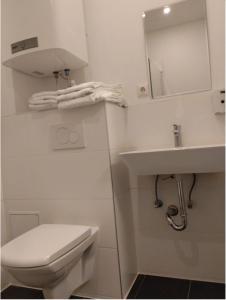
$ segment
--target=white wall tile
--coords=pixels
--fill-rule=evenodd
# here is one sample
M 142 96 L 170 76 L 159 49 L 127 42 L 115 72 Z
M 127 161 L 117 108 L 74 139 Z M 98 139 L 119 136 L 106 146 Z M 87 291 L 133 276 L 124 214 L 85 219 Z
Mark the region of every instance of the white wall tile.
M 6 218 L 6 206 L 5 201 L 1 200 L 1 222 L 2 220 L 1 229 L 1 244 L 2 246 L 7 242 L 8 238 L 7 234 L 8 232 L 7 233 Z
M 129 170 L 130 181 L 130 185 L 131 189 L 141 188 L 145 188 L 149 189 L 151 186 L 151 185 L 153 178 L 150 174 L 150 176 L 138 176 L 131 170 Z
M 224 234 L 224 209 L 225 205 L 224 200 L 224 174 L 220 173 L 218 174 L 201 174 L 197 175 L 197 181 L 192 194 L 193 208 L 191 209 L 187 209 L 188 219 L 188 227 L 184 232 L 178 233 L 172 230 L 167 223 L 165 215 L 168 205 L 173 204 L 178 206 L 178 199 L 176 183 L 174 179 L 162 180 L 167 176 L 162 176 L 159 181 L 158 190 L 159 197 L 163 202 L 164 205 L 160 208 L 154 208 L 155 195 L 154 184 L 154 177 L 150 177 L 150 184 L 149 188 L 143 188 L 131 190 L 134 208 L 134 213 L 136 224 L 136 228 L 140 230 L 147 230 L 152 235 L 161 235 L 165 236 L 170 234 L 177 235 L 183 235 L 185 232 L 196 235 L 201 234 Z M 191 175 L 184 175 L 184 190 L 186 202 L 188 199 L 188 195 L 192 181 Z
M 127 109 L 123 109 L 106 103 L 106 111 L 108 130 L 110 153 L 111 169 L 114 198 L 115 212 L 117 232 L 120 269 L 121 275 L 122 294 L 124 298 L 130 289 L 137 274 L 136 251 L 134 232 L 133 216 L 132 205 L 129 190 L 129 174 L 127 166 L 121 161 L 119 154 L 125 147 L 126 137 L 127 113 Z
M 137 258 L 136 251 L 135 238 L 134 233 L 135 229 L 133 217 L 133 213 L 131 199 L 130 191 L 127 191 L 126 193 L 118 195 L 114 194 L 114 199 L 116 215 L 117 233 L 118 243 L 119 257 L 121 276 L 123 297 L 125 297 L 130 289 L 137 274 Z
M 3 195 L 5 199 L 10 198 L 20 199 L 23 198 L 31 198 L 33 193 L 32 189 L 33 185 L 31 174 L 31 167 L 29 159 L 21 158 L 5 158 L 2 162 L 2 174 L 3 172 L 2 181 L 2 185 Z
M 5 117 L 2 120 L 2 136 L 3 154 L 7 156 L 17 156 L 22 155 L 26 156 L 31 155 L 36 155 L 52 153 L 50 135 L 50 126 L 64 123 L 83 124 L 84 133 L 86 144 L 86 148 L 83 150 L 104 150 L 108 149 L 108 145 L 106 120 L 104 104 L 102 102 L 96 106 L 82 108 L 66 112 L 59 112 L 56 110 L 41 112 L 26 113 Z
M 106 105 L 106 110 L 107 118 L 110 153 L 111 169 L 113 189 L 114 197 L 115 213 L 117 232 L 119 259 L 121 276 L 122 294 L 124 298 L 130 289 L 137 274 L 137 266 L 136 249 L 134 233 L 133 214 L 129 188 L 129 176 L 128 169 L 119 157 L 119 153 L 125 144 L 126 111 L 121 108 Z
M 124 194 L 129 191 L 130 187 L 130 181 L 129 172 L 128 168 L 121 159 L 119 155 L 119 151 L 117 152 L 110 152 L 111 167 L 112 177 L 112 181 L 114 193 L 117 195 Z
M 112 298 L 117 299 L 121 298 L 120 282 L 118 261 L 117 250 L 113 249 L 99 248 L 98 250 L 96 264 L 95 275 L 93 279 L 78 290 L 73 293 L 82 297 L 108 298 Z
M 188 224 L 187 229 L 181 232 L 174 231 L 168 224 L 165 216 L 168 204 L 174 204 L 178 206 L 177 190 L 174 180 L 159 181 L 159 196 L 164 204 L 162 208 L 154 208 L 155 195 L 154 188 L 154 177 L 149 176 L 147 180 L 142 182 L 144 186 L 137 189 L 131 189 L 133 207 L 138 264 L 138 269 L 142 273 L 170 276 L 192 279 L 222 281 L 224 280 L 224 225 L 225 219 L 224 214 L 225 210 L 224 197 L 224 174 L 199 174 L 197 177 L 197 183 L 192 194 L 193 204 L 193 209 L 187 209 L 188 217 Z M 184 175 L 184 187 L 186 199 L 188 199 L 188 194 L 191 183 L 191 175 Z M 180 217 L 176 220 L 180 223 Z
M 2 103 L 2 115 L 5 116 L 11 115 L 17 113 L 22 113 L 28 111 L 28 105 L 27 105 L 29 97 L 34 93 L 42 90 L 44 83 L 43 79 L 36 78 L 31 76 L 29 76 L 6 67 L 2 66 L 2 71 L 1 69 L 2 77 L 2 93 L 1 97 Z M 4 43 L 3 46 L 4 48 Z
M 128 135 L 128 148 L 142 149 L 155 148 L 174 147 L 174 140 L 172 128 L 173 123 L 181 124 L 182 140 L 183 146 L 216 144 L 224 143 L 224 117 L 214 115 L 211 103 L 211 92 L 197 94 L 179 96 L 169 100 L 160 100 L 144 105 L 137 105 L 129 107 L 128 112 L 129 112 L 127 121 Z
M 50 126 L 65 123 L 79 124 L 83 124 L 84 135 L 86 144 L 86 148 L 83 150 L 105 150 L 108 148 L 107 133 L 105 111 L 103 102 L 95 106 L 93 106 L 76 109 L 64 112 L 59 112 L 56 110 L 39 113 L 34 112 L 30 114 L 29 125 L 28 123 L 29 131 L 29 135 L 31 146 L 31 154 L 42 154 L 52 152 L 50 140 Z
M 6 213 L 5 200 L 4 202 L 1 198 L 1 246 L 3 246 L 8 240 L 8 230 L 6 220 Z M 8 274 L 6 270 L 0 266 L 1 278 L 1 289 L 4 289 L 9 283 L 9 279 Z
M 109 159 L 107 151 L 97 151 L 96 152 L 58 153 L 54 155 L 32 158 L 31 162 L 33 189 L 33 197 L 42 198 L 60 198 L 64 199 L 69 198 L 78 198 L 78 199 L 91 197 L 108 198 L 112 196 L 110 176 Z
M 20 114 L 22 115 L 17 115 L 5 117 L 2 118 L 2 153 L 4 156 L 8 156 L 17 155 L 15 156 L 24 155 L 29 155 L 31 148 L 30 150 L 29 129 L 29 115 L 27 114 Z
M 224 235 L 218 236 L 195 236 L 187 238 L 186 236 L 179 238 L 173 239 L 165 237 L 163 239 L 160 237 L 151 237 L 139 232 L 137 241 L 139 254 L 138 262 L 139 266 L 139 271 L 144 274 L 148 274 L 155 275 L 190 279 L 197 280 L 224 282 Z
M 1 116 L 5 116 L 15 114 L 16 110 L 14 97 L 13 95 L 13 91 L 12 87 L 11 82 L 6 80 L 8 71 L 9 72 L 13 72 L 7 68 L 3 66 L 2 65 L 1 72 L 1 88 L 2 86 L 1 93 Z M 5 79 L 5 83 L 4 81 Z M 7 81 L 7 85 L 6 83 Z
M 106 114 L 108 131 L 109 139 L 109 146 L 111 151 L 118 151 L 123 149 L 126 148 L 126 133 L 127 127 L 126 129 L 127 123 L 128 113 L 128 109 L 117 106 L 111 103 L 106 103 Z
M 77 152 L 70 151 L 61 153 L 61 152 L 50 155 L 36 156 L 25 158 L 9 158 L 5 159 L 3 167 L 4 176 L 3 179 L 3 190 L 5 198 L 23 199 L 40 198 L 44 199 L 48 198 L 52 199 L 59 198 L 63 199 L 72 198 L 78 198 L 78 199 L 90 197 L 105 198 L 112 197 L 109 161 L 108 152 L 104 151 L 88 152 Z

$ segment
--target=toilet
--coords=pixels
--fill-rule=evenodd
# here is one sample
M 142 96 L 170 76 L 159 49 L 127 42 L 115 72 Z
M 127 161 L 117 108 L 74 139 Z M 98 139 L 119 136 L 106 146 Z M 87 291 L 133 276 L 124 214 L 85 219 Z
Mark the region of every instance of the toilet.
M 76 225 L 56 224 L 44 224 L 36 227 L 19 236 L 2 247 L 1 251 L 2 259 L 2 264 L 12 276 L 24 285 L 43 289 L 45 298 L 54 299 L 64 299 L 69 298 L 74 290 L 89 280 L 92 276 L 94 267 L 95 257 L 96 240 L 98 231 L 98 227 L 93 227 Z

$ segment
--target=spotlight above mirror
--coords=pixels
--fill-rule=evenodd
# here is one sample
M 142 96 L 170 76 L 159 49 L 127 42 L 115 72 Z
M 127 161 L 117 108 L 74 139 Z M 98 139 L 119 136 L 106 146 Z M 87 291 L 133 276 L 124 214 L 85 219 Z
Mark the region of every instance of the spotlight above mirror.
M 168 14 L 171 12 L 171 8 L 169 6 L 165 6 L 163 9 L 163 14 L 167 15 Z

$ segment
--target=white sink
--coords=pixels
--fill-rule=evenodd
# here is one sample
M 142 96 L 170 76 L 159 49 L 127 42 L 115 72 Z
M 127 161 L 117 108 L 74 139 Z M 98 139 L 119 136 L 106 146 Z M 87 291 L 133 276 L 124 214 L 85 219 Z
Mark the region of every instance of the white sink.
M 202 173 L 223 172 L 225 165 L 225 145 L 209 145 L 205 146 L 198 146 L 186 147 L 170 148 L 136 151 L 127 152 L 119 153 L 124 162 L 138 175 L 172 174 L 195 173 Z

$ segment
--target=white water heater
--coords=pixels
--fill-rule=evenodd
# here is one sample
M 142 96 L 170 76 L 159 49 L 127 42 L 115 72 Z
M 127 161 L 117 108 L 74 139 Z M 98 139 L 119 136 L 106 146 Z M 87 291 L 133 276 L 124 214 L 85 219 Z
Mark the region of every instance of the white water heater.
M 88 64 L 85 26 L 84 19 L 83 0 L 1 0 L 2 6 L 2 61 L 4 65 L 27 74 L 38 77 L 50 76 L 55 71 L 59 71 L 68 68 L 72 70 L 80 68 Z

